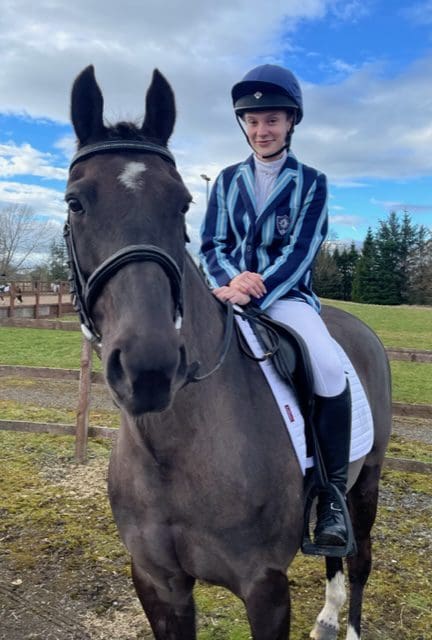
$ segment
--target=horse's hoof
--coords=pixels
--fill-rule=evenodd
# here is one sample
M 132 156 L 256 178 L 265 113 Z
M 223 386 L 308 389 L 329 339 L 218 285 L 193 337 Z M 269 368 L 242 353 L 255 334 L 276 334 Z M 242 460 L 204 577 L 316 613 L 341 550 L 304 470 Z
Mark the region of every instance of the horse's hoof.
M 313 629 L 310 634 L 310 638 L 314 640 L 337 640 L 338 632 L 338 628 L 335 626 L 322 621 L 317 620 Z

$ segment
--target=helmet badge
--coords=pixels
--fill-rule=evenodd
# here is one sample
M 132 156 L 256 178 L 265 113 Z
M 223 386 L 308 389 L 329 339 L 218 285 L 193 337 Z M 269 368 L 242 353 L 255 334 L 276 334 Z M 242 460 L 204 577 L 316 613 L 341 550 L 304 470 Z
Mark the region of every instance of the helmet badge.
M 259 100 L 262 96 L 263 95 L 262 92 L 258 91 L 253 94 L 255 98 L 255 99 Z

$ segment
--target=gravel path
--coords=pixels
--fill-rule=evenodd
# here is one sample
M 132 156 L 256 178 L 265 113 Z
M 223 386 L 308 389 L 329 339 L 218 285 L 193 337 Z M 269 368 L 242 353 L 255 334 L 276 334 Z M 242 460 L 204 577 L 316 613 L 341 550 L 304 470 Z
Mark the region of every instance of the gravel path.
M 49 408 L 64 409 L 76 409 L 78 400 L 78 381 L 46 379 L 12 378 L 3 375 L 0 379 L 0 396 L 2 400 L 7 400 Z M 107 388 L 102 384 L 93 384 L 91 391 L 91 409 L 102 409 L 116 411 L 116 407 L 112 401 Z
M 0 379 L 0 399 L 48 408 L 63 409 L 76 409 L 78 394 L 78 381 L 73 381 L 46 379 L 46 380 L 22 378 L 11 378 L 3 375 Z M 424 419 L 395 416 L 393 420 L 393 434 L 428 444 L 432 444 L 432 421 Z M 106 410 L 116 413 L 117 409 L 112 401 L 107 388 L 102 384 L 93 384 L 91 392 L 91 410 Z

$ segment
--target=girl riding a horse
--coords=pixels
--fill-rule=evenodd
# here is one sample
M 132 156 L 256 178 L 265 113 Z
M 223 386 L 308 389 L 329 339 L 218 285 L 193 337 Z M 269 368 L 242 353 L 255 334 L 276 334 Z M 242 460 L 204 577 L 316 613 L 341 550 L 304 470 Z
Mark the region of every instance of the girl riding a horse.
M 288 69 L 268 64 L 251 69 L 231 90 L 235 114 L 253 152 L 245 161 L 226 168 L 220 173 L 214 185 L 202 229 L 201 261 L 214 295 L 220 300 L 240 305 L 255 304 L 276 320 L 289 326 L 301 336 L 308 347 L 314 378 L 315 406 L 314 423 L 328 479 L 345 495 L 346 491 L 351 425 L 351 401 L 349 385 L 341 362 L 329 333 L 320 315 L 320 303 L 312 288 L 312 273 L 314 261 L 328 230 L 327 183 L 325 174 L 299 162 L 290 149 L 291 140 L 295 127 L 303 118 L 302 91 L 296 78 Z M 319 497 L 314 541 L 317 546 L 341 546 L 347 543 L 346 521 L 329 494 L 323 493 Z

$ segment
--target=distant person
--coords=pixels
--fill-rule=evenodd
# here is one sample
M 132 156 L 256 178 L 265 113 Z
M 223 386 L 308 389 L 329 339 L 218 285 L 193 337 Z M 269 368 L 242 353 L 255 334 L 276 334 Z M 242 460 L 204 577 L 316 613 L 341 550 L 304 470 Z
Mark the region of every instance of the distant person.
M 15 288 L 16 294 L 16 298 L 18 302 L 23 303 L 22 293 L 22 289 L 19 286 Z
M 6 284 L 0 285 L 1 292 L 0 295 L 0 301 L 2 304 L 6 302 L 5 301 L 4 294 L 9 294 L 10 290 L 10 284 L 8 283 L 4 283 Z

